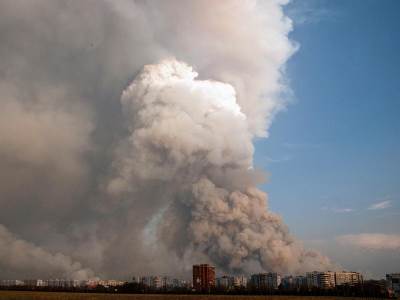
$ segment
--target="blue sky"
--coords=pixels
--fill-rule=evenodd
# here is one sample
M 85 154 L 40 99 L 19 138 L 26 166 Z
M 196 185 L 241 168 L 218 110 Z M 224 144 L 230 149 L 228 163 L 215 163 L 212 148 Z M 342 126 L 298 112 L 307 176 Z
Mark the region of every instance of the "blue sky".
M 370 276 L 382 276 L 386 272 L 400 271 L 400 247 L 392 246 L 386 249 L 383 242 L 381 249 L 371 249 L 365 245 L 358 256 L 354 257 L 355 247 L 337 242 L 338 235 L 383 234 L 395 239 L 400 238 L 400 27 L 400 1 L 339 0 L 333 1 L 309 1 L 297 0 L 288 5 L 286 11 L 294 22 L 294 32 L 289 36 L 301 46 L 289 62 L 286 71 L 289 85 L 294 92 L 288 109 L 277 116 L 270 131 L 270 138 L 256 142 L 256 165 L 270 172 L 269 182 L 262 187 L 269 193 L 271 209 L 282 215 L 293 233 L 310 245 L 325 252 L 344 267 L 359 270 Z

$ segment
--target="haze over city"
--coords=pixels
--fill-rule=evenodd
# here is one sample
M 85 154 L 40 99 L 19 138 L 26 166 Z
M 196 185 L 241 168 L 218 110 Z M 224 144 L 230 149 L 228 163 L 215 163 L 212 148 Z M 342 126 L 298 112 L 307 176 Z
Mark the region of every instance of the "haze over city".
M 177 1 L 89 0 L 77 1 L 45 0 L 29 1 L 1 0 L 0 8 L 0 280 L 36 278 L 67 278 L 88 282 L 102 278 L 126 280 L 139 275 L 164 274 L 192 280 L 193 265 L 210 264 L 222 275 L 248 276 L 261 273 L 290 275 L 329 271 L 333 283 L 344 269 L 358 278 L 384 278 L 385 274 L 400 272 L 400 57 L 400 38 L 399 1 L 296 0 L 240 1 Z

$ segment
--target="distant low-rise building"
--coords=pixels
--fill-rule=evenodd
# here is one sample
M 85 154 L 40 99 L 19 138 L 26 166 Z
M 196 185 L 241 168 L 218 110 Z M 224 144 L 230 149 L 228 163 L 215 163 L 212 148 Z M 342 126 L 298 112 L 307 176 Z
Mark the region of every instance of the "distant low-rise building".
M 177 289 L 189 288 L 190 282 L 189 282 L 185 280 L 175 278 L 173 279 L 172 280 L 172 288 Z
M 133 276 L 132 279 L 132 283 L 134 283 L 140 285 L 144 288 L 154 290 L 162 290 L 169 291 L 175 289 L 189 288 L 188 287 L 188 282 L 184 280 L 174 278 L 167 276 L 161 276 L 158 275 L 154 276 Z
M 304 289 L 308 287 L 307 281 L 307 277 L 305 276 L 299 275 L 294 278 L 294 282 L 296 289 Z
M 251 275 L 250 284 L 253 289 L 260 290 L 268 290 L 277 289 L 279 286 L 281 282 L 281 277 L 279 274 L 275 273 L 258 273 L 260 274 L 255 274 Z
M 37 287 L 38 280 L 36 279 L 26 279 L 24 280 L 23 281 L 23 285 L 27 287 L 34 288 L 32 287 Z
M 228 276 L 221 276 L 223 277 L 216 278 L 216 287 L 221 290 L 228 290 L 233 288 L 234 286 L 234 277 Z
M 335 287 L 335 273 L 330 271 L 323 272 L 313 271 L 315 272 L 310 272 L 306 273 L 307 280 L 307 284 L 309 288 L 330 289 Z
M 233 279 L 233 284 L 235 288 L 246 288 L 247 286 L 247 277 L 243 276 L 235 276 Z
M 150 285 L 152 289 L 159 290 L 163 288 L 163 278 L 160 276 L 152 276 L 150 280 L 151 284 Z
M 319 284 L 320 288 L 325 289 L 330 289 L 335 287 L 335 273 L 333 272 L 328 271 L 326 272 L 321 272 L 319 278 Z
M 386 278 L 388 287 L 390 288 L 397 297 L 400 296 L 400 273 L 393 273 L 389 274 L 386 274 Z
M 386 280 L 365 280 L 363 284 L 363 289 L 364 293 L 368 295 L 370 297 L 374 297 L 381 298 L 386 297 L 390 294 L 389 293 Z
M 84 285 L 88 288 L 96 288 L 98 284 L 98 280 L 90 279 L 86 281 L 85 280 Z
M 0 286 L 5 287 L 9 287 L 24 286 L 24 282 L 21 280 L 10 280 L 4 279 L 6 280 L 0 280 Z
M 281 279 L 281 285 L 284 290 L 291 290 L 296 288 L 295 282 L 295 278 L 293 276 L 289 275 L 290 276 L 286 276 Z
M 112 280 L 98 280 L 96 284 L 105 287 L 116 287 L 121 286 L 125 283 L 124 281 Z M 78 284 L 77 282 L 76 284 Z
M 141 285 L 145 288 L 153 290 L 157 290 L 162 289 L 165 282 L 163 281 L 163 277 L 161 276 L 155 275 L 157 276 L 140 276 L 135 279 L 135 282 Z
M 320 272 L 316 271 L 312 271 L 314 272 L 307 272 L 306 274 L 307 286 L 310 288 L 319 288 L 319 276 Z
M 223 277 L 216 278 L 216 287 L 221 290 L 226 290 L 237 289 L 246 288 L 247 284 L 247 278 L 244 276 L 221 276 Z
M 335 272 L 335 285 L 338 286 L 346 285 L 349 286 L 356 286 L 362 284 L 363 280 L 363 276 L 360 273 L 356 272 L 340 271 L 342 272 Z
M 86 285 L 86 282 L 78 281 L 80 280 L 61 279 L 51 279 L 47 280 L 44 280 L 43 282 L 43 286 L 49 287 L 52 288 L 75 288 L 83 286 L 81 285 Z

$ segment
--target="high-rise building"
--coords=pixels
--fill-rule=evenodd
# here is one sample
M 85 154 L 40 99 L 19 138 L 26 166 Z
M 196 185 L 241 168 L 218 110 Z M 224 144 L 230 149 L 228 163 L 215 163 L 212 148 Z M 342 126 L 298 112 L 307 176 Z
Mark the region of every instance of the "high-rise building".
M 216 278 L 216 287 L 221 290 L 225 290 L 246 288 L 247 284 L 247 278 L 244 276 L 221 276 L 223 277 Z
M 193 286 L 196 291 L 208 291 L 213 288 L 215 287 L 215 267 L 211 266 L 207 264 L 202 264 L 198 265 L 193 265 Z
M 309 288 L 314 288 L 327 289 L 334 288 L 335 286 L 335 273 L 330 271 L 323 272 L 313 271 L 314 272 L 310 272 L 306 273 L 307 280 L 307 284 Z
M 330 271 L 326 271 L 328 272 L 321 272 L 319 276 L 319 287 L 323 289 L 330 289 L 335 287 L 335 273 Z
M 388 285 L 388 286 L 394 293 L 396 297 L 400 296 L 400 273 L 392 273 L 390 274 L 386 274 L 386 278 Z
M 306 274 L 307 286 L 310 288 L 319 288 L 319 273 L 321 272 L 315 271 L 311 272 L 307 272 Z
M 255 274 L 251 275 L 251 280 L 250 278 L 251 285 L 253 289 L 261 290 L 272 289 L 277 289 L 279 286 L 281 282 L 281 277 L 279 274 L 275 273 L 258 273 L 260 274 Z
M 354 286 L 362 284 L 363 280 L 363 278 L 361 274 L 357 272 L 354 272 L 342 271 L 340 272 L 335 272 L 335 285 L 339 286 L 344 285 L 350 286 Z

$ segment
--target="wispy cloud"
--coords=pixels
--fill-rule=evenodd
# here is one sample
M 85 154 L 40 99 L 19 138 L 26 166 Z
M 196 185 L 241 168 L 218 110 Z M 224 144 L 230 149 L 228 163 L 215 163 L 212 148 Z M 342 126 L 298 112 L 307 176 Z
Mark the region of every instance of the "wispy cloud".
M 336 239 L 340 244 L 354 246 L 364 249 L 375 250 L 400 250 L 400 235 L 398 234 L 369 233 L 364 233 L 362 234 L 352 234 L 344 235 L 336 237 Z
M 391 202 L 390 200 L 387 200 L 379 202 L 373 204 L 368 207 L 369 210 L 377 210 L 389 208 L 391 206 Z
M 322 207 L 322 210 L 329 211 L 336 213 L 350 213 L 355 211 L 355 209 L 346 207 L 340 208 L 324 207 Z
M 352 208 L 336 208 L 331 210 L 334 212 L 339 213 L 349 213 L 354 211 L 354 209 Z

